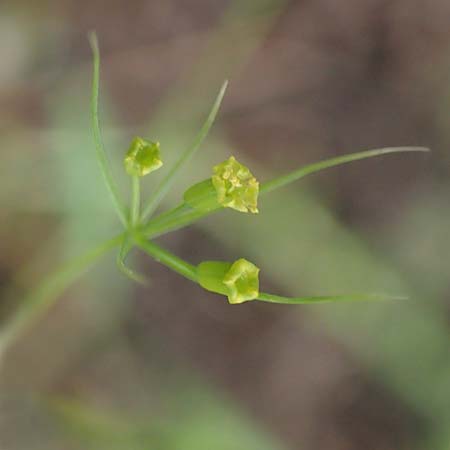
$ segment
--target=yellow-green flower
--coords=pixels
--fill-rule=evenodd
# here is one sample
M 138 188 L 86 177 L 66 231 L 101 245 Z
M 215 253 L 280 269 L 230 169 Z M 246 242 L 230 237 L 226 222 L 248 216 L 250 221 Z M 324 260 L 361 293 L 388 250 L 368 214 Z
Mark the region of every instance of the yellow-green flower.
M 247 167 L 241 164 L 232 156 L 229 159 L 218 165 L 213 168 L 214 173 L 212 177 L 212 182 L 217 194 L 217 200 L 222 206 L 231 208 L 243 212 L 247 212 L 258 213 L 257 202 L 259 190 L 259 183 Z
M 259 294 L 259 268 L 245 259 L 241 258 L 233 263 L 217 261 L 205 261 L 199 264 L 197 268 L 197 277 L 199 283 L 204 289 L 227 296 L 230 304 L 237 304 L 258 298 Z
M 249 300 L 253 300 L 257 298 L 259 294 L 259 273 L 260 269 L 252 263 L 242 258 L 234 262 L 223 278 L 223 282 L 227 287 L 229 291 L 228 296 L 229 302 L 232 304 L 238 304 Z
M 125 169 L 129 175 L 142 177 L 153 171 L 154 171 L 161 167 L 163 164 L 160 157 L 160 144 L 157 142 L 153 142 L 147 141 L 137 136 L 131 143 L 124 160 Z

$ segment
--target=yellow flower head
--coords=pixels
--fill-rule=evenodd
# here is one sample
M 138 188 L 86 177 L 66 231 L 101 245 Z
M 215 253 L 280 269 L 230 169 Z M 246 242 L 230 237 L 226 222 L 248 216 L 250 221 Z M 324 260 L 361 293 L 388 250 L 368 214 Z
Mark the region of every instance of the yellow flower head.
M 259 183 L 247 167 L 241 164 L 232 156 L 229 159 L 218 165 L 213 168 L 214 172 L 212 178 L 212 182 L 217 194 L 217 200 L 222 206 L 231 208 L 243 212 L 247 212 L 258 213 L 257 204 L 259 189 Z
M 161 167 L 163 164 L 160 157 L 160 144 L 157 142 L 153 142 L 147 141 L 137 136 L 132 142 L 125 156 L 124 161 L 125 169 L 129 175 L 142 177 L 153 171 L 154 171 Z
M 260 269 L 252 263 L 242 258 L 233 263 L 223 278 L 223 282 L 228 289 L 228 299 L 231 304 L 235 304 L 242 303 L 249 300 L 253 300 L 257 298 L 259 294 L 259 273 Z

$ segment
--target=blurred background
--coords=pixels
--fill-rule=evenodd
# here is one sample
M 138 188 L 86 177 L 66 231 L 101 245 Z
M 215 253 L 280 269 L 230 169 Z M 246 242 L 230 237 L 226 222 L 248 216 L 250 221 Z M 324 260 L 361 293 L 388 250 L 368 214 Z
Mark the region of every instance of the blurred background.
M 450 152 L 450 3 L 446 0 L 295 0 L 133 0 L 49 1 L 3 0 L 0 5 L 0 322 L 5 329 L 48 272 L 120 230 L 97 166 L 89 121 L 89 103 L 92 60 L 86 33 L 97 30 L 102 54 L 100 108 L 106 145 L 125 196 L 129 187 L 120 162 L 132 136 L 138 134 L 161 143 L 166 168 L 144 182 L 149 193 L 173 160 L 190 143 L 225 77 L 231 82 L 214 130 L 163 206 L 175 205 L 189 184 L 208 177 L 212 166 L 233 154 L 250 166 L 258 179 L 265 180 L 295 167 L 339 154 L 386 146 L 421 145 L 433 148 L 433 153 L 393 155 L 355 163 L 324 172 L 262 198 L 258 217 L 225 211 L 159 240 L 175 253 L 195 264 L 207 259 L 249 258 L 261 267 L 262 283 L 269 291 L 287 295 L 321 295 L 354 292 L 389 292 L 409 295 L 408 302 L 347 304 L 298 307 L 254 303 L 232 306 L 134 251 L 128 263 L 151 278 L 148 288 L 133 284 L 116 269 L 114 251 L 57 297 L 55 303 L 41 303 L 42 314 L 4 353 L 0 368 L 0 449 L 298 450 L 320 449 L 335 450 L 448 450 L 450 446 Z

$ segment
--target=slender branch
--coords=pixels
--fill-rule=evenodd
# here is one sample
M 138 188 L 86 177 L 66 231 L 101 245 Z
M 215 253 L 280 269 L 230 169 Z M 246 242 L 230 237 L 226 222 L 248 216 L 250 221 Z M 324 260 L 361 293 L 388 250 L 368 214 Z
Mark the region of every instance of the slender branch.
M 25 298 L 15 314 L 0 331 L 0 357 L 5 349 L 9 347 L 14 341 L 34 324 L 37 320 L 43 316 L 65 289 L 83 273 L 98 259 L 118 245 L 124 236 L 121 234 L 106 241 L 82 255 L 64 264 L 56 271 L 51 274 L 46 278 Z
M 124 241 L 125 232 L 104 242 L 92 250 L 72 261 L 64 265 L 56 272 L 45 279 L 25 300 L 22 306 L 11 321 L 0 331 L 0 354 L 40 317 L 44 314 L 62 292 L 88 267 L 106 252 L 123 243 L 118 260 L 123 262 L 130 245 Z M 185 204 L 181 205 L 160 215 L 141 228 L 140 233 L 133 236 L 138 246 L 158 261 L 191 280 L 197 282 L 196 268 L 146 239 L 153 238 L 188 225 L 211 213 L 211 212 L 198 211 Z M 388 148 L 350 154 L 309 165 L 263 184 L 261 188 L 261 194 L 267 193 L 305 176 L 333 166 L 383 154 L 410 151 L 428 151 L 428 149 L 417 147 L 401 147 L 399 148 Z M 294 304 L 344 300 L 373 300 L 399 298 L 373 294 L 365 294 L 325 297 L 305 297 L 291 298 L 261 293 L 257 300 L 269 302 Z
M 100 56 L 97 37 L 94 33 L 89 33 L 89 40 L 93 54 L 93 74 L 91 100 L 91 118 L 97 158 L 107 188 L 111 196 L 116 211 L 123 225 L 127 226 L 127 217 L 126 208 L 120 198 L 118 188 L 113 178 L 106 154 L 101 135 L 98 111 L 99 78 L 100 66 Z
M 136 272 L 129 268 L 126 264 L 126 260 L 127 256 L 131 249 L 133 245 L 132 240 L 127 233 L 124 237 L 119 251 L 116 258 L 116 262 L 119 269 L 123 274 L 132 280 L 139 283 L 143 285 L 148 285 L 149 281 L 147 277 Z
M 354 153 L 348 154 L 307 165 L 282 176 L 273 179 L 261 185 L 260 192 L 262 194 L 278 189 L 288 184 L 298 180 L 306 176 L 320 171 L 329 168 L 354 161 L 387 154 L 409 152 L 426 152 L 430 149 L 422 147 L 389 147 L 387 148 L 377 149 Z
M 212 212 L 206 212 L 193 209 L 186 204 L 182 204 L 177 207 L 158 216 L 153 220 L 149 222 L 141 229 L 141 233 L 145 235 L 148 238 L 154 238 L 187 226 L 199 220 Z
M 147 280 L 126 267 L 124 261 L 126 254 L 131 247 L 130 241 L 125 241 L 126 233 L 122 233 L 107 240 L 80 256 L 63 264 L 60 268 L 43 279 L 24 299 L 21 305 L 10 320 L 0 330 L 0 361 L 3 354 L 17 339 L 33 326 L 49 309 L 63 292 L 97 260 L 109 251 L 122 244 L 117 260 L 120 269 L 138 282 L 145 283 Z M 142 238 L 144 242 L 140 241 L 141 247 L 145 246 L 145 251 L 154 257 L 161 258 L 161 262 L 191 280 L 196 281 L 195 267 L 188 264 L 174 256 L 167 258 L 168 252 L 161 249 L 153 243 L 147 242 Z M 147 238 L 155 237 L 165 233 L 165 226 L 172 223 L 169 221 L 154 228 Z
M 256 300 L 267 302 L 281 304 L 312 304 L 328 302 L 353 301 L 369 301 L 392 300 L 403 300 L 408 298 L 402 296 L 393 296 L 381 294 L 351 294 L 345 295 L 323 296 L 295 297 L 287 297 L 265 293 L 260 293 Z
M 371 150 L 344 155 L 304 166 L 294 171 L 271 180 L 262 184 L 260 190 L 260 195 L 266 194 L 302 178 L 325 169 L 333 167 L 350 162 L 391 153 L 416 152 L 426 152 L 430 149 L 422 147 L 390 147 L 387 148 Z M 194 209 L 183 203 L 173 209 L 163 213 L 150 221 L 142 228 L 142 232 L 149 237 L 153 237 L 180 229 L 193 223 L 208 215 L 221 210 L 225 208 L 220 208 L 210 211 L 203 211 Z
M 142 216 L 142 221 L 147 220 L 156 209 L 175 180 L 178 173 L 189 160 L 193 157 L 208 134 L 211 127 L 214 122 L 227 87 L 228 82 L 226 80 L 222 86 L 210 111 L 207 118 L 204 123 L 191 146 L 187 148 L 180 158 L 155 191 L 144 208 Z
M 173 254 L 154 243 L 145 239 L 145 237 L 139 235 L 134 237 L 137 245 L 139 247 L 157 261 L 192 281 L 197 282 L 197 274 L 196 267 L 190 264 Z
M 139 220 L 140 208 L 140 177 L 135 175 L 131 176 L 132 190 L 131 198 L 130 219 L 130 223 L 133 228 L 138 224 Z

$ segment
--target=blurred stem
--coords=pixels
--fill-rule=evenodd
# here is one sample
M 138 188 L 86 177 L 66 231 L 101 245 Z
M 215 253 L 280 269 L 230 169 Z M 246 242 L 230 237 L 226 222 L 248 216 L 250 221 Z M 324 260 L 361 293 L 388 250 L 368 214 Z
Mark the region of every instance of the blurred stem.
M 144 251 L 151 256 L 157 261 L 173 270 L 188 279 L 194 282 L 197 282 L 197 274 L 196 267 L 190 264 L 173 254 L 159 246 L 153 242 L 146 240 L 142 235 L 136 235 L 134 238 L 137 245 Z
M 199 220 L 205 216 L 212 213 L 212 211 L 207 212 L 196 210 L 183 203 L 178 206 L 158 216 L 146 224 L 141 231 L 146 237 L 153 238 L 169 232 L 171 232 L 189 225 Z
M 293 171 L 264 183 L 262 183 L 260 190 L 260 195 L 266 194 L 298 180 L 304 177 L 332 167 L 355 161 L 388 154 L 410 152 L 426 152 L 430 149 L 422 147 L 389 147 L 387 148 L 377 149 L 348 154 L 303 166 Z M 142 231 L 148 237 L 154 237 L 189 225 L 214 212 L 224 209 L 223 207 L 208 211 L 197 210 L 183 203 L 173 209 L 161 214 L 148 222 L 143 226 Z
M 196 136 L 192 144 L 187 148 L 155 191 L 144 208 L 142 216 L 142 220 L 144 221 L 148 219 L 156 209 L 172 185 L 175 181 L 177 176 L 180 171 L 191 159 L 199 149 L 202 143 L 207 136 L 215 120 L 225 93 L 229 81 L 225 81 L 222 85 L 220 90 L 208 115 L 200 130 Z
M 93 74 L 91 100 L 91 118 L 97 159 L 107 188 L 110 193 L 117 214 L 123 225 L 126 226 L 127 220 L 126 208 L 120 198 L 119 192 L 111 171 L 102 139 L 100 130 L 98 110 L 99 81 L 100 65 L 100 56 L 97 37 L 95 33 L 90 33 L 89 40 L 93 54 Z
M 41 284 L 26 300 L 16 315 L 0 333 L 0 352 L 41 316 L 65 289 L 69 285 L 97 259 L 108 251 L 121 244 L 126 233 L 123 233 L 104 242 L 92 250 L 63 266 L 57 271 L 44 280 Z M 201 211 L 194 209 L 183 203 L 153 219 L 134 233 L 133 238 L 138 246 L 155 259 L 190 280 L 197 282 L 196 268 L 177 257 L 154 243 L 147 240 L 189 225 L 205 216 L 222 208 L 212 211 Z M 324 169 L 357 160 L 390 153 L 418 151 L 428 151 L 428 149 L 417 147 L 399 147 L 372 150 L 345 155 L 308 165 L 263 184 L 260 193 L 265 194 L 308 175 Z M 132 209 L 131 222 L 139 217 L 139 180 L 133 179 Z M 311 302 L 311 299 L 295 298 L 290 299 L 263 293 L 258 300 L 273 302 L 296 303 Z M 125 244 L 118 258 L 123 262 L 129 244 Z M 221 96 L 219 95 L 216 107 L 220 104 Z M 322 302 L 331 298 L 321 298 Z M 317 297 L 314 302 L 321 301 Z M 335 296 L 333 300 L 339 299 Z
M 82 255 L 62 265 L 59 269 L 48 276 L 24 299 L 18 310 L 11 320 L 4 326 L 0 332 L 0 357 L 5 349 L 13 343 L 40 318 L 45 314 L 57 298 L 63 293 L 65 289 L 93 264 L 98 259 L 121 243 L 124 234 L 120 234 L 102 243 L 93 249 Z
M 320 296 L 298 297 L 287 297 L 261 292 L 257 298 L 257 300 L 267 302 L 281 304 L 312 304 L 328 302 L 351 301 L 369 301 L 392 300 L 404 300 L 408 298 L 402 296 L 394 296 L 382 294 L 366 294 L 362 293 L 358 294 L 336 295 L 332 296 Z
M 135 175 L 131 176 L 132 189 L 131 198 L 130 219 L 130 223 L 133 228 L 138 224 L 140 211 L 140 177 Z
M 147 277 L 138 273 L 134 271 L 126 265 L 126 259 L 130 251 L 133 246 L 133 241 L 127 234 L 123 239 L 122 244 L 116 258 L 116 262 L 119 269 L 123 274 L 132 280 L 141 284 L 146 285 L 150 283 Z
M 410 152 L 428 152 L 429 148 L 419 147 L 389 147 L 385 148 L 371 150 L 348 154 L 307 165 L 282 176 L 273 179 L 261 185 L 260 192 L 262 194 L 273 191 L 302 178 L 306 176 L 323 170 L 329 168 L 355 161 L 387 154 Z
M 49 309 L 62 293 L 98 259 L 119 245 L 123 245 L 121 256 L 132 247 L 125 240 L 127 232 L 124 232 L 107 240 L 80 256 L 64 264 L 57 270 L 50 274 L 25 298 L 15 314 L 0 331 L 0 360 L 5 350 L 9 347 L 22 335 L 32 327 Z M 146 241 L 144 236 L 138 235 L 137 241 L 140 247 L 158 261 L 191 280 L 196 282 L 196 268 L 153 243 Z M 173 223 L 168 221 L 155 228 L 149 238 L 164 234 L 167 230 L 167 226 Z M 132 278 L 143 282 L 133 274 Z M 191 222 L 192 217 L 188 216 Z

